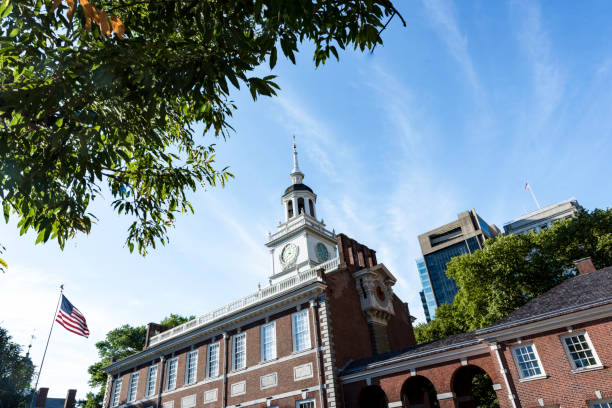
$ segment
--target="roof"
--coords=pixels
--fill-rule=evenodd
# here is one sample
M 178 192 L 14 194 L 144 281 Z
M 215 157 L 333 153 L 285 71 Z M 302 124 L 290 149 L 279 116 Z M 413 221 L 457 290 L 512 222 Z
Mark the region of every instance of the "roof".
M 396 350 L 351 362 L 349 365 L 342 370 L 342 375 L 348 374 L 365 369 L 372 364 L 386 360 L 393 359 L 408 359 L 432 353 L 449 350 L 456 348 L 478 343 L 478 340 L 474 332 L 469 332 L 449 336 L 444 338 L 429 342 L 419 344 L 402 349 Z
M 297 184 L 293 184 L 286 189 L 284 193 L 284 195 L 294 191 L 308 191 L 314 194 L 312 189 L 306 185 L 301 183 Z
M 477 331 L 479 333 L 486 333 L 512 326 L 523 324 L 531 321 L 540 320 L 605 304 L 612 303 L 612 267 L 608 267 L 570 278 L 551 289 L 542 295 L 530 301 L 491 326 Z
M 612 304 L 612 266 L 570 278 L 511 313 L 506 317 L 489 327 L 471 332 L 453 335 L 437 340 L 381 354 L 351 362 L 342 372 L 342 376 L 369 368 L 377 363 L 386 363 L 395 360 L 408 360 L 426 355 L 468 346 L 482 342 L 482 334 L 489 333 L 494 331 L 549 318 L 607 304 Z

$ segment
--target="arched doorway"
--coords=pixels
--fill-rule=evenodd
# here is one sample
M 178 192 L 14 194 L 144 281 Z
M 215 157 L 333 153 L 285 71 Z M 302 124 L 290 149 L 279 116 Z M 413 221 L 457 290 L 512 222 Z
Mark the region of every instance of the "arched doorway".
M 456 408 L 499 408 L 499 403 L 496 393 L 493 389 L 493 383 L 491 379 L 485 371 L 479 367 L 472 365 L 468 365 L 460 368 L 454 373 L 452 383 L 452 389 L 456 396 Z
M 414 376 L 407 379 L 403 384 L 401 392 L 402 403 L 404 408 L 438 408 L 439 404 L 437 398 L 437 393 L 433 384 L 426 378 L 422 376 Z
M 371 385 L 364 388 L 360 393 L 359 397 L 358 408 L 388 408 L 388 401 L 385 393 L 380 386 L 375 385 Z

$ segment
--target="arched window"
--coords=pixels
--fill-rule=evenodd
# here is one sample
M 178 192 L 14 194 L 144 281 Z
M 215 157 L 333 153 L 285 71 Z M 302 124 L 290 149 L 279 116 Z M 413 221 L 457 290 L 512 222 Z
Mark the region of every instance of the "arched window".
M 314 209 L 314 204 L 312 200 L 313 199 L 309 199 L 309 204 L 310 214 L 312 217 L 316 217 Z
M 306 211 L 305 210 L 304 198 L 300 197 L 299 199 L 298 197 L 298 215 L 301 214 L 302 214 Z
M 287 203 L 287 213 L 288 219 L 292 218 L 294 214 L 293 207 L 293 201 L 291 200 L 290 199 Z

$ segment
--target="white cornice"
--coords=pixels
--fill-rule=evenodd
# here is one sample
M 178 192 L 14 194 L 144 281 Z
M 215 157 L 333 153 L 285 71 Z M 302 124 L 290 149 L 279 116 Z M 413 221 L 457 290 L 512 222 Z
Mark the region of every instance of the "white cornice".
M 476 340 L 469 340 L 471 341 L 460 343 L 455 345 L 442 347 L 412 354 L 400 356 L 369 364 L 366 368 L 358 372 L 341 376 L 342 383 L 349 383 L 359 381 L 369 377 L 378 377 L 389 374 L 416 369 L 441 363 L 455 360 L 459 361 L 463 358 L 489 353 L 489 346 Z

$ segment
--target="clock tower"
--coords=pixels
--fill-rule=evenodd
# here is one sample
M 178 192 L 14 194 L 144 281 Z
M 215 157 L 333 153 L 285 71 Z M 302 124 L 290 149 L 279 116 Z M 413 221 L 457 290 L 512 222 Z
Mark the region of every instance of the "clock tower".
M 283 221 L 279 222 L 276 232 L 270 233 L 266 245 L 271 250 L 273 269 L 269 280 L 273 283 L 337 257 L 336 237 L 334 232 L 326 229 L 322 219 L 317 219 L 316 204 L 317 197 L 311 188 L 303 183 L 304 175 L 299 168 L 297 150 L 294 140 L 293 151 L 293 168 L 290 174 L 291 184 L 285 191 L 281 199 L 284 214 Z

